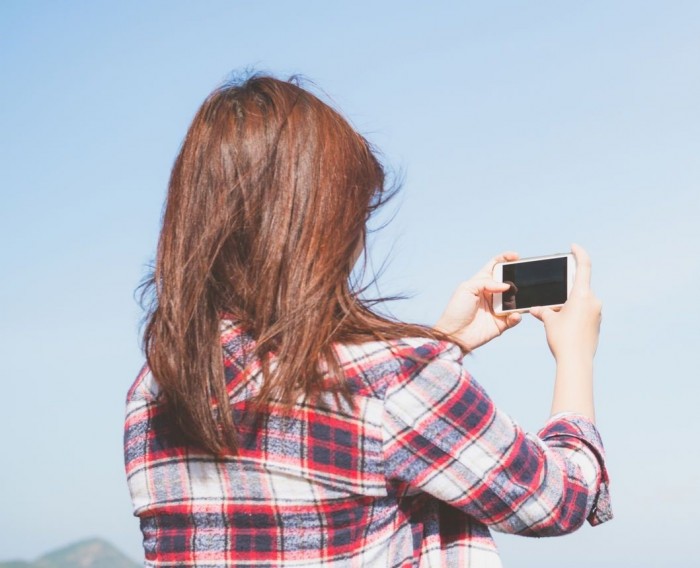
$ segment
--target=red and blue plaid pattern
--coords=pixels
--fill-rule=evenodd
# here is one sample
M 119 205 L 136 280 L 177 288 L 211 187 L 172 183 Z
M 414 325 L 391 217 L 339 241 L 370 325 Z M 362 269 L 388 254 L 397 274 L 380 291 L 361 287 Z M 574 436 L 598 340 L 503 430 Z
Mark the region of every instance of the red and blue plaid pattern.
M 419 339 L 336 347 L 355 403 L 353 408 L 329 395 L 313 405 L 301 400 L 289 411 L 272 401 L 265 412 L 253 415 L 249 402 L 261 386 L 260 364 L 250 357 L 252 341 L 231 321 L 222 322 L 222 341 L 228 390 L 241 441 L 240 455 L 222 460 L 172 442 L 159 402 L 158 385 L 146 367 L 139 375 L 128 395 L 124 447 L 127 476 L 136 515 L 140 517 L 147 566 L 249 567 L 298 566 L 375 566 L 390 567 L 437 566 L 501 566 L 489 529 L 532 536 L 558 535 L 573 531 L 587 519 L 594 525 L 612 518 L 602 444 L 594 425 L 582 415 L 561 415 L 551 419 L 537 436 L 523 432 L 508 416 L 496 408 L 481 387 L 462 369 L 460 349 L 448 343 Z

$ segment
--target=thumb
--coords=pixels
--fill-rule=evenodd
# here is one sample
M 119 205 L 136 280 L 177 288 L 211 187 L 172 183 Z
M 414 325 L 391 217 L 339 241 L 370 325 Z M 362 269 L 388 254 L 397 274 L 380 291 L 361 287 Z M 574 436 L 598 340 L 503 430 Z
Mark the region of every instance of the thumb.
M 542 307 L 540 306 L 530 308 L 529 313 L 544 323 L 550 317 L 553 312 L 554 311 L 549 308 Z
M 506 320 L 506 326 L 507 328 L 511 328 L 518 324 L 522 319 L 522 318 L 521 314 L 516 312 L 517 313 L 512 313 L 507 315 Z

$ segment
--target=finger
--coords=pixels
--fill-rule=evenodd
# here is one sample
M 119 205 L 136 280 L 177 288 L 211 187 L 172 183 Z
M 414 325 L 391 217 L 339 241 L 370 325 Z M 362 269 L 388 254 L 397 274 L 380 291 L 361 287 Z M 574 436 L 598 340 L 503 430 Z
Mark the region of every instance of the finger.
M 490 275 L 492 274 L 495 265 L 500 262 L 509 262 L 517 260 L 519 257 L 519 253 L 512 251 L 506 251 L 492 258 L 478 273 L 486 273 Z
M 512 284 L 508 282 L 501 282 L 491 279 L 485 279 L 483 283 L 483 290 L 489 292 L 493 293 L 498 292 L 504 292 L 511 288 Z
M 539 307 L 530 308 L 529 313 L 544 323 L 546 319 L 554 313 L 552 309 L 538 306 Z
M 476 277 L 462 283 L 462 288 L 463 292 L 478 295 L 485 291 L 493 293 L 496 292 L 503 292 L 510 288 L 510 284 L 496 281 L 491 278 L 483 277 Z
M 584 249 L 578 245 L 572 244 L 571 249 L 576 260 L 576 272 L 572 289 L 572 293 L 579 293 L 585 291 L 590 288 L 591 272 L 591 264 L 590 257 Z
M 506 324 L 508 328 L 511 328 L 518 324 L 522 321 L 522 317 L 520 313 L 510 313 L 506 318 Z

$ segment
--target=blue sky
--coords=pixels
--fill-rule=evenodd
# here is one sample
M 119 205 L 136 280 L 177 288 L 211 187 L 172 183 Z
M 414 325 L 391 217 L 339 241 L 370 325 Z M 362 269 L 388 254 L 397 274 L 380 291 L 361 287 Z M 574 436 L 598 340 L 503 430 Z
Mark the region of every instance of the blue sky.
M 191 118 L 204 97 L 231 72 L 251 67 L 284 76 L 299 72 L 315 82 L 383 153 L 387 163 L 405 179 L 393 222 L 372 240 L 375 265 L 390 257 L 380 283 L 382 293 L 407 292 L 413 297 L 391 307 L 399 318 L 435 322 L 456 284 L 501 250 L 515 249 L 524 257 L 566 250 L 572 241 L 587 246 L 594 263 L 594 288 L 604 302 L 604 321 L 596 367 L 598 421 L 608 453 L 616 520 L 560 539 L 530 540 L 496 534 L 506 567 L 689 565 L 693 558 L 700 490 L 697 357 L 699 307 L 694 303 L 700 263 L 700 3 L 690 1 L 302 2 L 171 2 L 0 2 L 0 267 L 0 344 L 1 378 L 0 559 L 33 558 L 55 547 L 87 536 L 102 536 L 139 559 L 141 539 L 122 472 L 121 437 L 124 395 L 141 364 L 138 307 L 132 295 L 153 255 L 169 169 Z M 466 365 L 500 405 L 528 429 L 537 430 L 548 416 L 554 368 L 539 323 L 527 318 L 518 328 L 474 353 Z

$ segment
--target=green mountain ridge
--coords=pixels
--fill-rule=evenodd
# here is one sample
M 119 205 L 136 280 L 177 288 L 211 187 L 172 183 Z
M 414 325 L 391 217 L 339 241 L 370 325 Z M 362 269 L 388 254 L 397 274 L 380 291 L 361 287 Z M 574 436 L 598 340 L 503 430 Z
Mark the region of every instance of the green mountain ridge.
M 141 565 L 134 562 L 106 541 L 97 538 L 93 538 L 75 543 L 50 552 L 32 562 L 17 560 L 0 562 L 0 568 L 137 568 Z

